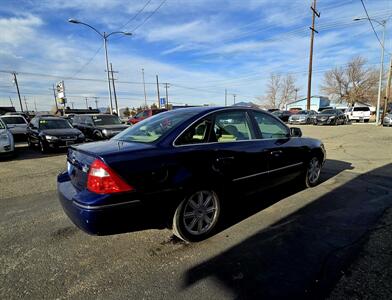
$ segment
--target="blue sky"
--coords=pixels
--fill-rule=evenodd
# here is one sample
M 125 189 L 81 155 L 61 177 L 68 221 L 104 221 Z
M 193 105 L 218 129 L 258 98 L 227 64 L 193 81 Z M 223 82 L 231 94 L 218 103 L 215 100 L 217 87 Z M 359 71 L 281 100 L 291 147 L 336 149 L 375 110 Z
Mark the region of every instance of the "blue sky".
M 73 102 L 76 107 L 85 107 L 85 96 L 93 107 L 93 96 L 98 97 L 100 107 L 108 105 L 107 88 L 102 41 L 95 32 L 84 26 L 68 23 L 67 18 L 75 18 L 92 25 L 101 31 L 127 30 L 133 33 L 132 37 L 113 36 L 109 42 L 109 58 L 118 74 L 117 88 L 120 107 L 141 105 L 144 101 L 141 69 L 144 68 L 149 104 L 156 100 L 155 74 L 159 74 L 160 82 L 170 82 L 169 101 L 180 104 L 224 104 L 224 90 L 227 89 L 229 102 L 233 100 L 232 93 L 237 95 L 237 101 L 258 101 L 255 97 L 263 96 L 270 72 L 295 75 L 299 89 L 299 95 L 305 95 L 307 76 L 309 44 L 309 28 L 311 21 L 310 0 L 229 0 L 167 0 L 145 24 L 140 25 L 162 2 L 162 0 L 142 0 L 136 1 L 114 0 L 68 0 L 34 1 L 2 0 L 0 11 L 0 24 L 2 31 L 0 38 L 0 69 L 19 72 L 18 79 L 22 96 L 26 98 L 30 109 L 36 101 L 38 110 L 49 110 L 53 104 L 53 96 L 50 90 L 53 83 L 64 78 L 68 100 Z M 365 16 L 360 0 L 319 0 L 317 5 L 322 17 L 316 21 L 318 32 L 315 43 L 313 94 L 320 94 L 323 72 L 335 66 L 343 65 L 354 56 L 360 55 L 366 58 L 370 66 L 379 68 L 380 47 L 367 21 L 352 22 L 352 18 Z M 392 17 L 392 0 L 364 0 L 370 15 L 379 20 L 388 19 L 386 49 L 391 53 Z M 10 74 L 0 72 L 0 105 L 8 105 L 10 96 L 16 104 L 17 98 Z M 381 38 L 381 27 L 375 23 L 376 29 Z M 132 17 L 148 3 L 141 14 Z M 89 78 L 98 80 L 75 80 L 75 78 Z M 25 73 L 39 73 L 41 76 Z M 161 95 L 165 91 L 161 85 Z M 389 58 L 386 54 L 386 67 Z M 56 75 L 50 77 L 44 74 Z

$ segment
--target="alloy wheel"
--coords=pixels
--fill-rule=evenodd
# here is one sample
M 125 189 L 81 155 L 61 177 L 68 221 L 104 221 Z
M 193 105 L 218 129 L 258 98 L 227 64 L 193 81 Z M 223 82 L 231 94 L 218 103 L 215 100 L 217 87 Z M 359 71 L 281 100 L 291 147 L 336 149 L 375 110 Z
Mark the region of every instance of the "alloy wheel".
M 307 173 L 309 183 L 313 185 L 313 184 L 317 183 L 318 180 L 320 175 L 321 170 L 321 166 L 319 161 L 317 157 L 314 157 L 310 160 Z
M 217 220 L 219 213 L 219 205 L 217 197 L 215 193 L 211 191 L 207 191 L 199 191 L 190 196 L 186 202 L 182 219 L 183 224 L 186 231 L 192 235 L 201 235 L 207 232 L 213 228 Z

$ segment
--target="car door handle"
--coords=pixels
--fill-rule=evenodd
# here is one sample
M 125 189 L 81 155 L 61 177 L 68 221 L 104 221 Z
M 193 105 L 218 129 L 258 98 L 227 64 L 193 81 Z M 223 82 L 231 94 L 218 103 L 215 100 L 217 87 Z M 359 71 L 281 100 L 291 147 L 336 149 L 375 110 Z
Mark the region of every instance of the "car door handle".
M 276 157 L 281 155 L 283 153 L 282 150 L 275 150 L 270 152 L 271 155 Z
M 232 156 L 228 157 L 218 157 L 216 160 L 217 163 L 230 161 L 234 160 L 234 157 Z

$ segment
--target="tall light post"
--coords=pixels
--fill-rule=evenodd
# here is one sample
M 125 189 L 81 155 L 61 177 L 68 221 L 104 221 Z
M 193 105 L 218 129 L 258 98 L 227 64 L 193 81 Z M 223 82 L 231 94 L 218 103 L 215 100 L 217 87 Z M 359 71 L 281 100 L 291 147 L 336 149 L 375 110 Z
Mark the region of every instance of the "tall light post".
M 380 119 L 380 107 L 382 88 L 383 68 L 384 62 L 384 58 L 385 38 L 386 24 L 386 20 L 379 21 L 375 19 L 369 19 L 372 21 L 377 23 L 382 26 L 383 26 L 383 31 L 381 55 L 381 62 L 379 78 L 378 97 L 377 101 L 376 114 L 376 126 L 379 125 Z M 352 21 L 368 20 L 368 18 L 356 18 Z
M 106 68 L 108 84 L 108 88 L 110 103 L 110 114 L 113 114 L 113 105 L 111 88 L 109 72 L 109 64 L 108 59 L 107 42 L 109 37 L 115 34 L 120 34 L 129 36 L 133 34 L 132 33 L 121 31 L 115 31 L 108 34 L 108 33 L 104 32 L 102 33 L 92 26 L 86 23 L 79 21 L 75 19 L 69 19 L 68 22 L 75 24 L 80 24 L 88 27 L 95 31 L 99 36 L 103 38 L 104 42 L 105 58 L 106 64 Z

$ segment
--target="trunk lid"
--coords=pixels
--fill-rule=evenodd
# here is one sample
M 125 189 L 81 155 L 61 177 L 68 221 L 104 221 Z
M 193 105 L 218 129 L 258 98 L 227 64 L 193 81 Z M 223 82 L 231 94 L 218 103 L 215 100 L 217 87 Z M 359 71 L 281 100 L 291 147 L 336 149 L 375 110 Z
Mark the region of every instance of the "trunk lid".
M 84 189 L 87 185 L 87 180 L 89 169 L 93 161 L 98 157 L 108 164 L 108 159 L 110 162 L 110 157 L 126 153 L 128 157 L 129 152 L 144 150 L 155 148 L 155 146 L 147 144 L 129 142 L 125 142 L 114 140 L 103 141 L 83 144 L 77 146 L 73 146 L 69 148 L 67 156 L 67 171 L 73 185 L 79 190 Z

